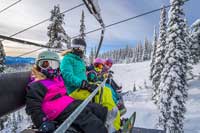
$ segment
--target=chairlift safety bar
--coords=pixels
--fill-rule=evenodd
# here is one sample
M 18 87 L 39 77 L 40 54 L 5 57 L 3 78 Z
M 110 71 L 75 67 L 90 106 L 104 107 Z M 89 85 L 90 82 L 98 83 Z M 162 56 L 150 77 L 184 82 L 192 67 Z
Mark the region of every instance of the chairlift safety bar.
M 89 97 L 83 101 L 75 110 L 60 126 L 53 132 L 56 133 L 65 133 L 66 131 L 70 126 L 73 122 L 83 110 L 87 105 L 93 98 L 97 93 L 98 92 L 100 88 L 104 87 L 107 79 L 105 79 L 90 95 L 91 96 L 87 96 Z

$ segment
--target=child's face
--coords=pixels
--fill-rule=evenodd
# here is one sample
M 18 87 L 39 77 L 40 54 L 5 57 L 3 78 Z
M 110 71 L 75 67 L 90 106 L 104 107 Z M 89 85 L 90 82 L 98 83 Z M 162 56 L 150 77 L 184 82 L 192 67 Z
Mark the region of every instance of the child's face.
M 96 72 L 101 72 L 103 69 L 103 64 L 95 64 L 94 67 Z
M 106 68 L 110 69 L 112 67 L 112 63 L 108 62 L 105 63 Z

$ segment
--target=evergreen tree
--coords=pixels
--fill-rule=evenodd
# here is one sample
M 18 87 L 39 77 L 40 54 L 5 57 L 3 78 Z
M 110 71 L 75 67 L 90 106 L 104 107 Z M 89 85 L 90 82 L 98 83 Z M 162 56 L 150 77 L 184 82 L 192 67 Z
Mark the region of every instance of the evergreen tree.
M 95 56 L 93 49 L 92 47 L 91 49 L 89 59 L 90 64 L 92 64 L 94 60 Z M 103 58 L 103 55 L 102 56 Z
M 3 45 L 1 41 L 0 42 L 0 73 L 2 73 L 4 71 L 5 67 L 5 53 Z
M 133 92 L 137 91 L 136 90 L 135 81 L 133 87 Z
M 142 43 L 140 41 L 139 47 L 138 51 L 139 49 L 138 53 L 139 51 L 139 62 L 142 62 L 144 60 L 142 59 L 143 51 L 144 51 Z
M 200 19 L 197 20 L 192 24 L 191 29 L 191 42 L 192 40 L 190 48 L 191 52 L 191 54 L 193 61 L 194 64 L 198 63 L 200 60 Z
M 95 58 L 97 51 L 97 47 L 95 45 L 94 50 L 94 57 L 92 58 Z
M 168 28 L 167 30 L 168 34 L 166 42 L 168 44 L 168 48 L 164 59 L 164 65 L 165 63 L 163 70 L 161 74 L 161 81 L 159 86 L 160 92 L 160 102 L 159 100 L 160 106 L 159 123 L 167 132 L 176 133 L 182 133 L 183 131 L 183 126 L 184 114 L 186 111 L 185 104 L 188 93 L 187 92 L 187 83 L 186 79 L 187 67 L 188 58 L 187 51 L 188 47 L 186 43 L 186 35 L 185 31 L 186 25 L 184 19 L 184 15 L 182 7 L 185 1 L 181 0 L 171 0 L 170 3 L 172 5 L 169 11 L 169 17 Z
M 194 76 L 192 70 L 193 69 L 192 64 L 194 63 L 193 56 L 191 48 L 192 44 L 192 40 L 190 32 L 190 29 L 188 25 L 187 26 L 187 21 L 185 18 L 184 22 L 185 20 L 185 29 L 186 39 L 185 37 L 186 43 L 188 48 L 186 50 L 186 54 L 188 57 L 187 56 L 188 61 L 187 72 L 187 80 L 192 79 Z
M 12 133 L 16 133 L 16 131 L 18 127 L 17 128 L 17 123 L 16 114 L 14 112 L 12 115 Z
M 69 48 L 70 46 L 70 38 L 66 33 L 62 25 L 64 24 L 64 14 L 62 13 L 60 13 L 60 9 L 59 4 L 58 6 L 54 6 L 54 8 L 51 12 L 50 22 L 51 20 L 51 22 L 47 29 L 48 29 L 47 36 L 48 34 L 49 40 L 47 44 L 49 47 L 60 48 Z
M 152 60 L 151 59 L 153 48 L 152 43 L 150 42 L 148 42 L 148 47 L 149 45 L 148 49 L 149 47 L 148 52 L 148 60 Z
M 153 51 L 151 59 L 150 70 L 150 81 L 152 79 L 153 73 L 155 66 L 154 68 L 155 64 L 154 66 L 155 62 L 155 59 L 156 55 L 155 57 L 156 51 L 157 41 L 158 37 L 157 39 L 156 27 L 154 27 L 154 32 L 153 39 L 154 37 L 153 41 L 152 46 L 153 44 Z
M 160 22 L 159 35 L 158 42 L 156 48 L 155 58 L 152 71 L 152 82 L 153 94 L 152 99 L 153 99 L 155 104 L 157 104 L 159 97 L 159 91 L 158 87 L 160 83 L 161 73 L 164 67 L 164 63 L 163 62 L 165 55 L 166 38 L 166 29 L 167 31 L 166 22 L 166 11 L 164 7 L 163 7 L 161 11 Z
M 85 26 L 84 22 L 86 22 L 84 20 L 85 16 L 84 15 L 84 11 L 82 11 L 81 19 L 80 22 L 81 22 L 80 29 L 80 36 L 84 41 L 85 39 Z
M 144 45 L 144 49 L 142 50 L 144 50 L 142 54 L 142 61 L 144 61 L 148 60 L 148 57 L 149 47 L 147 38 L 145 38 Z

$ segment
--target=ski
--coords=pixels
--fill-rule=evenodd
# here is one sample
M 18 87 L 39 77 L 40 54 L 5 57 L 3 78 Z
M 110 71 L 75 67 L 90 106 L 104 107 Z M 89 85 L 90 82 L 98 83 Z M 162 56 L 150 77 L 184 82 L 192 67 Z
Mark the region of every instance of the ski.
M 136 117 L 136 112 L 132 112 L 134 113 L 127 119 L 129 120 L 125 120 L 127 121 L 123 124 L 122 129 L 122 133 L 131 133 L 134 126 L 135 121 Z

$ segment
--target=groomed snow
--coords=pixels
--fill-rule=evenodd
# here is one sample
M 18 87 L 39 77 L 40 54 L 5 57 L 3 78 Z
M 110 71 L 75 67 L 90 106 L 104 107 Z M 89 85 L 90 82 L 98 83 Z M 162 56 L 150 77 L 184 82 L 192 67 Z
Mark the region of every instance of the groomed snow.
M 136 86 L 137 91 L 128 93 L 128 95 L 124 97 L 125 99 L 125 103 L 128 110 L 124 117 L 126 117 L 130 116 L 133 111 L 137 111 L 137 116 L 135 124 L 136 127 L 151 128 L 156 128 L 157 121 L 158 117 L 158 112 L 157 107 L 152 103 L 151 98 L 152 91 L 150 88 L 146 89 L 144 89 L 144 83 L 145 81 L 147 86 L 151 86 L 149 78 L 150 64 L 150 62 L 146 61 L 148 62 L 143 62 L 128 64 L 115 64 L 112 69 L 115 73 L 114 74 L 114 78 L 117 82 L 123 86 L 123 91 L 125 92 L 129 90 L 133 90 L 134 81 Z M 185 133 L 200 133 L 200 125 L 199 127 L 200 119 L 200 79 L 196 76 L 194 80 L 189 81 L 189 95 L 187 103 L 187 110 L 184 127 Z M 195 75 L 200 75 L 200 64 L 193 66 L 194 67 L 193 72 Z

